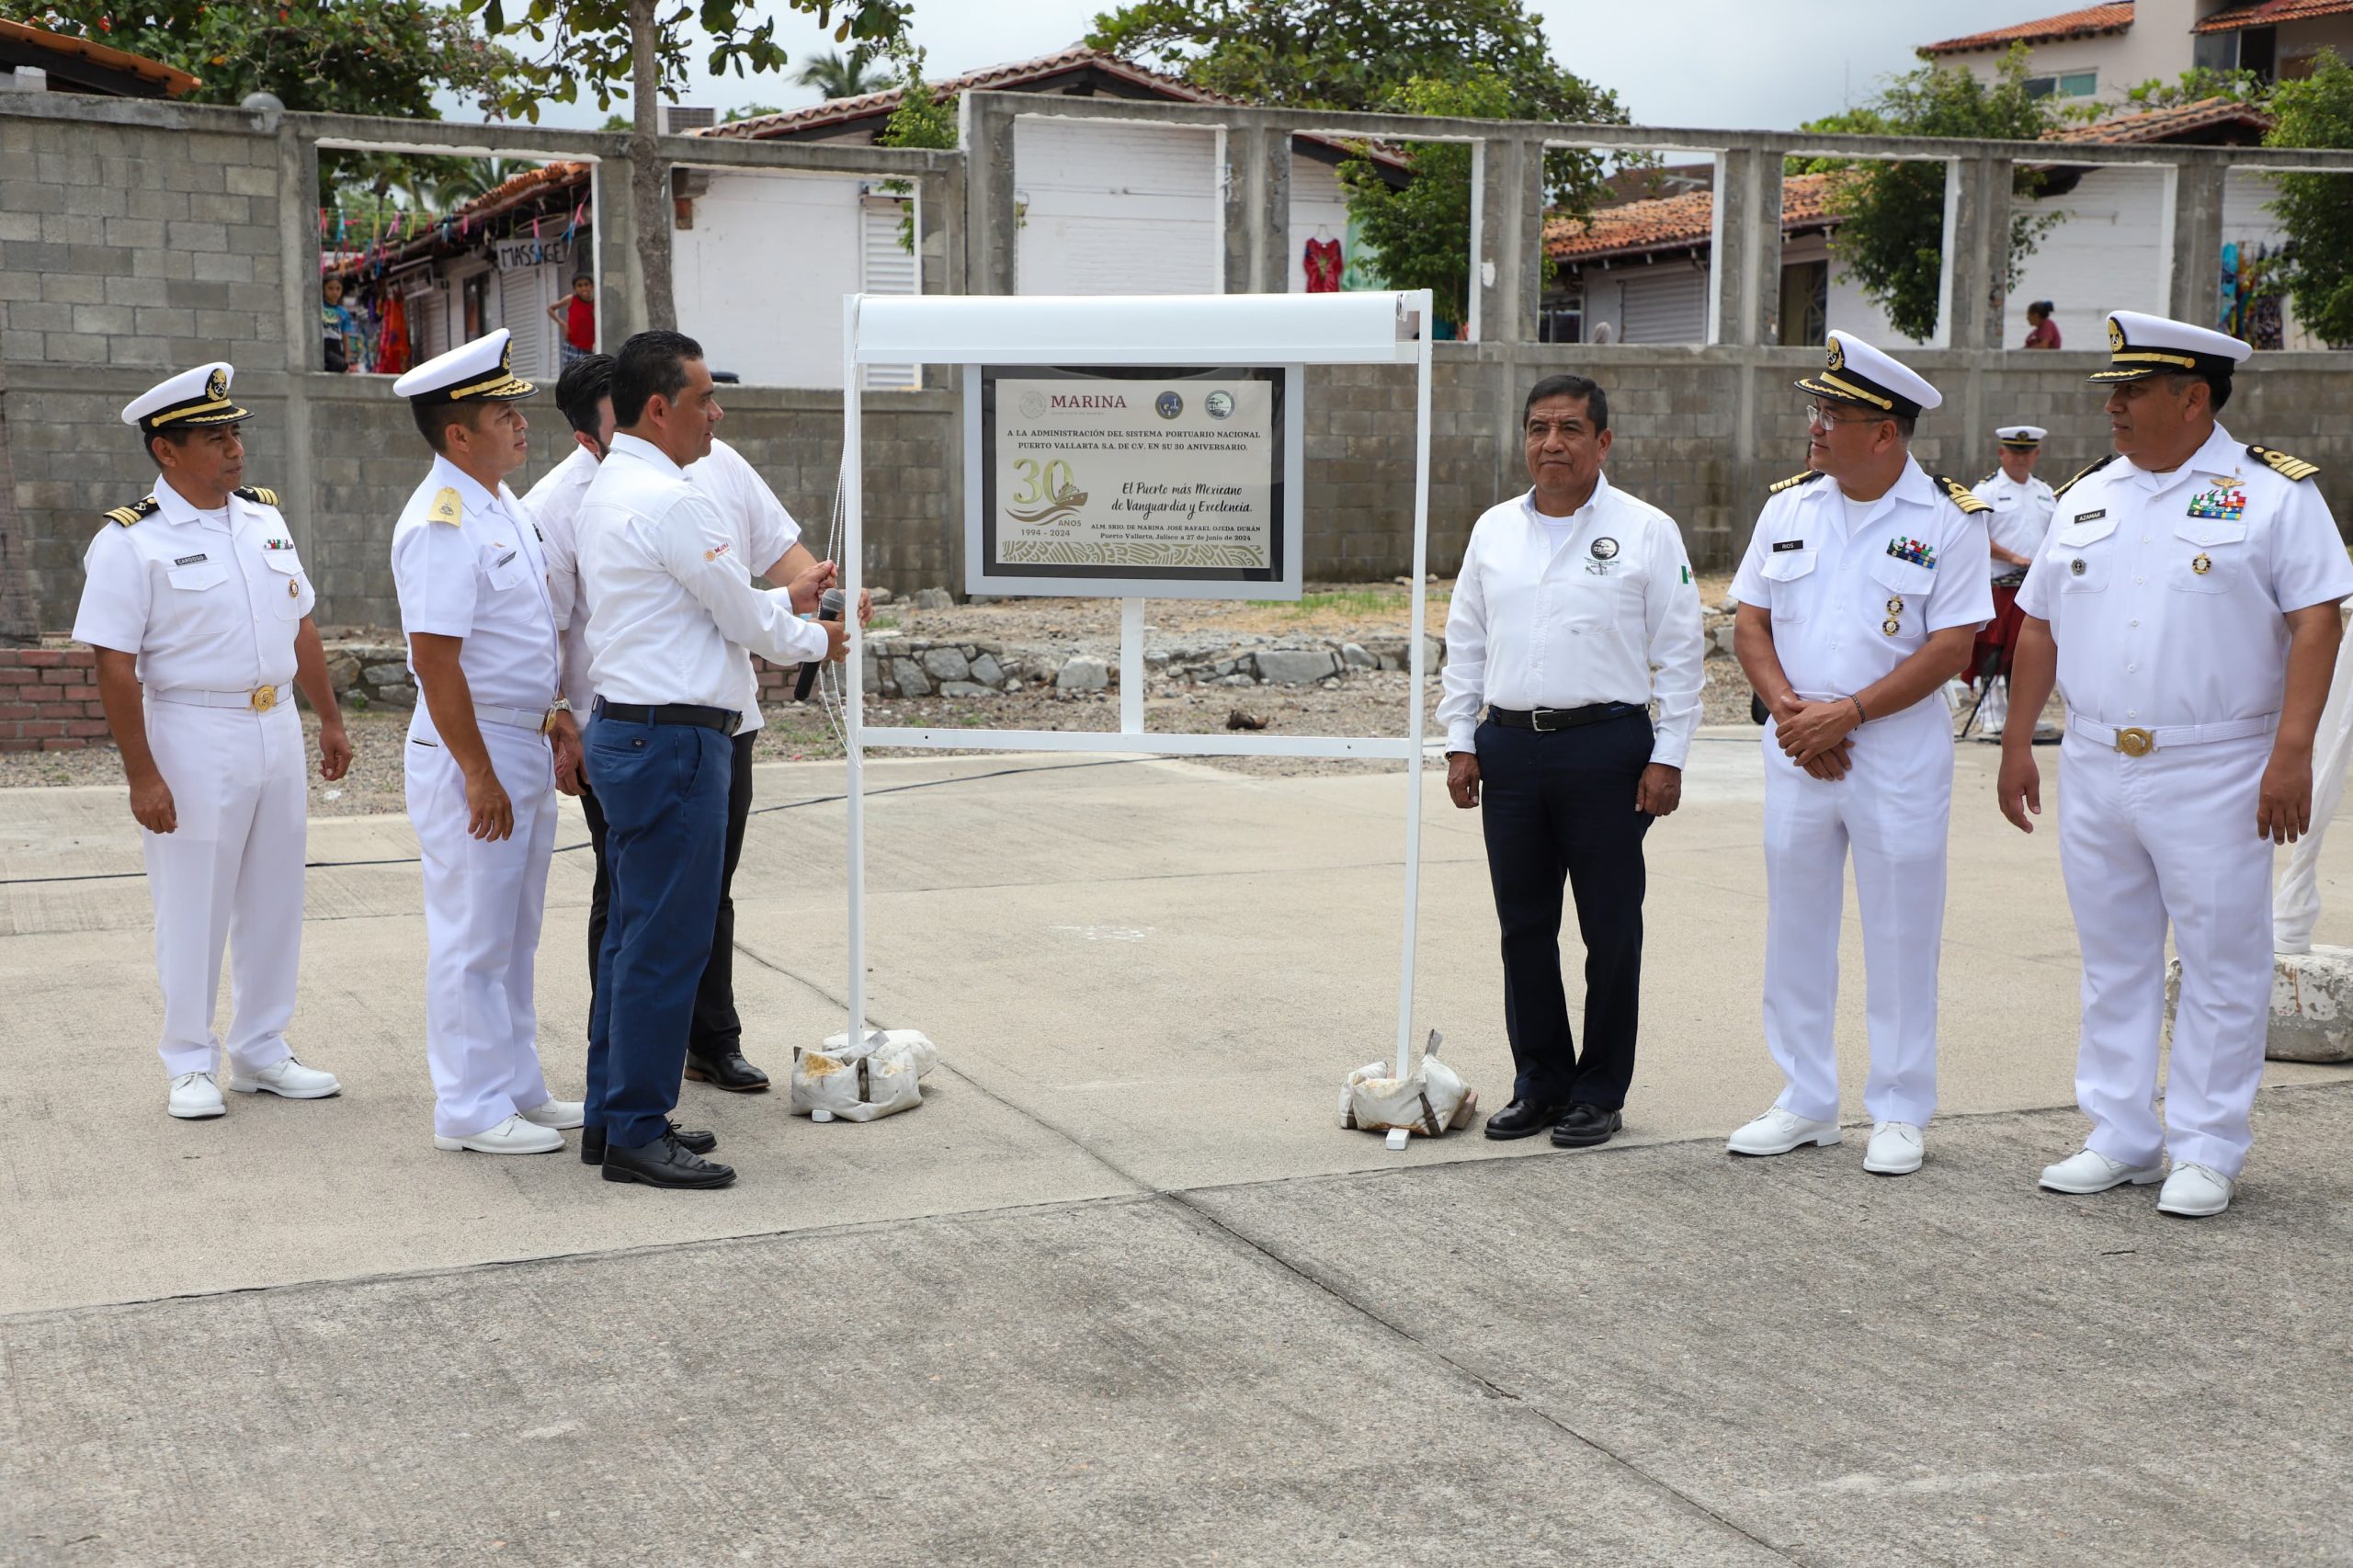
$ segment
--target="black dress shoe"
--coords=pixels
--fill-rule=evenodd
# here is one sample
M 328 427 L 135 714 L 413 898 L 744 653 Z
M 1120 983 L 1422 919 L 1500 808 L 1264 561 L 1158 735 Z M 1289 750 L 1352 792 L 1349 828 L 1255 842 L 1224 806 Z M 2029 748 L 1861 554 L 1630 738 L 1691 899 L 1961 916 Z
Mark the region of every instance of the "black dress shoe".
M 766 1074 L 746 1061 L 740 1051 L 730 1049 L 708 1055 L 688 1052 L 683 1074 L 688 1079 L 709 1082 L 722 1090 L 737 1093 L 763 1092 L 770 1087 L 770 1080 Z
M 1550 1141 L 1558 1147 L 1585 1147 L 1603 1143 L 1622 1128 L 1622 1116 L 1620 1110 L 1576 1102 L 1570 1107 L 1566 1115 L 1552 1128 Z
M 602 1166 L 603 1179 L 609 1182 L 633 1182 L 667 1188 L 717 1188 L 733 1182 L 736 1173 L 732 1166 L 706 1160 L 682 1146 L 675 1136 L 666 1133 L 654 1142 L 636 1149 L 607 1148 Z
M 682 1148 L 697 1155 L 707 1154 L 715 1149 L 718 1142 L 715 1133 L 706 1131 L 680 1130 L 675 1121 L 665 1121 L 668 1135 Z M 580 1159 L 585 1165 L 601 1165 L 606 1158 L 607 1134 L 603 1129 L 585 1129 L 580 1146 Z
M 1490 1116 L 1484 1125 L 1485 1137 L 1495 1140 L 1512 1140 L 1531 1136 L 1560 1120 L 1569 1108 L 1563 1106 L 1542 1105 L 1515 1098 L 1504 1109 Z

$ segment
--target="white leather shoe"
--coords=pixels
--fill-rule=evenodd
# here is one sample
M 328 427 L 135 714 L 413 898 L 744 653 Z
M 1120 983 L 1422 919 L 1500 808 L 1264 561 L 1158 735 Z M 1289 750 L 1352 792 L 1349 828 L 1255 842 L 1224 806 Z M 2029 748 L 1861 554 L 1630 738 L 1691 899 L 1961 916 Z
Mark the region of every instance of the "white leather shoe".
M 1918 1170 L 1923 1163 L 1925 1147 L 1922 1129 L 1913 1124 L 1882 1120 L 1875 1124 L 1867 1146 L 1864 1169 L 1872 1174 L 1893 1176 L 1910 1174 Z
M 2056 1192 L 2084 1195 L 2101 1193 L 2121 1185 L 2146 1186 L 2162 1180 L 2165 1173 L 2161 1165 L 2137 1167 L 2111 1159 L 2086 1147 L 2071 1157 L 2043 1168 L 2039 1186 Z
M 2234 1192 L 2234 1181 L 2207 1166 L 2193 1163 L 2176 1163 L 2160 1191 L 2158 1211 L 2184 1217 L 2204 1217 L 2221 1213 L 2229 1206 Z
M 175 1119 L 196 1119 L 222 1117 L 225 1111 L 225 1103 L 212 1074 L 208 1072 L 192 1072 L 176 1076 L 171 1081 L 167 1102 L 167 1113 Z
M 1727 1153 L 1755 1156 L 1779 1155 L 1812 1143 L 1824 1147 L 1839 1144 L 1843 1136 L 1836 1120 L 1813 1120 L 1777 1107 L 1737 1130 L 1727 1141 Z
M 532 1125 L 517 1113 L 482 1133 L 460 1139 L 435 1134 L 433 1143 L 438 1151 L 469 1151 L 494 1154 L 530 1154 L 561 1152 L 565 1144 L 558 1131 Z
M 291 1099 L 312 1099 L 335 1096 L 340 1093 L 340 1082 L 330 1073 L 305 1066 L 290 1055 L 271 1066 L 248 1073 L 233 1067 L 229 1087 L 234 1092 L 248 1094 L 266 1092 Z
M 519 1113 L 523 1119 L 536 1127 L 559 1131 L 581 1129 L 585 1123 L 585 1103 L 551 1098 L 538 1106 L 523 1109 Z

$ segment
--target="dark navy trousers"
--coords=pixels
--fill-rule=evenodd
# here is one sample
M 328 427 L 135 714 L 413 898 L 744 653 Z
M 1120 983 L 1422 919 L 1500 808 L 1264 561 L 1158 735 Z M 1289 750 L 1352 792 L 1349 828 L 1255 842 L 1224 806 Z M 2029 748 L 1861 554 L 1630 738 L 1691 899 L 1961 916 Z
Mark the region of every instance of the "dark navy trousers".
M 588 780 L 606 818 L 608 913 L 590 1019 L 585 1127 L 605 1131 L 608 1148 L 633 1149 L 658 1141 L 676 1103 L 699 984 L 707 968 L 722 888 L 733 746 L 720 731 L 688 725 L 627 723 L 598 714 L 583 738 Z
M 1613 1110 L 1622 1107 L 1632 1074 L 1637 1039 L 1645 869 L 1642 842 L 1653 819 L 1636 809 L 1638 781 L 1650 758 L 1654 735 L 1645 708 L 1633 707 L 1623 714 L 1574 729 L 1542 733 L 1483 721 L 1473 740 L 1481 774 L 1483 830 L 1502 937 L 1506 1028 L 1517 1068 L 1514 1097 L 1540 1105 L 1585 1103 Z M 1559 947 L 1566 883 L 1586 949 L 1585 1047 L 1579 1055 L 1568 1018 Z

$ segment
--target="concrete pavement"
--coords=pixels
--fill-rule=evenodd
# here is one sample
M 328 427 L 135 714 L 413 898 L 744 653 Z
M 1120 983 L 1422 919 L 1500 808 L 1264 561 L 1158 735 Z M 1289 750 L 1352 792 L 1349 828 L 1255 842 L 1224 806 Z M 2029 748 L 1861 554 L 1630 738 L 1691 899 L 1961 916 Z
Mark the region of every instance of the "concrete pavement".
M 298 1050 L 346 1079 L 342 1099 L 301 1105 L 237 1096 L 221 1122 L 177 1125 L 162 1116 L 145 893 L 119 790 L 0 792 L 0 934 L 12 1028 L 1 1032 L 0 1360 L 0 1562 L 1915 1562 L 2353 1561 L 2353 1485 L 2324 1457 L 2347 1446 L 2347 1182 L 2330 1165 L 2353 1123 L 2344 1070 L 2273 1065 L 2242 1201 L 2221 1221 L 2159 1222 L 2148 1191 L 2079 1201 L 2034 1194 L 2033 1170 L 2073 1143 L 2074 944 L 2050 831 L 2023 838 L 1991 813 L 1991 747 L 1962 750 L 1944 969 L 1943 1113 L 1918 1178 L 1866 1179 L 1859 1146 L 1752 1165 L 1722 1156 L 1721 1137 L 1778 1086 L 1758 1036 L 1761 764 L 1749 731 L 1702 739 L 1679 814 L 1653 832 L 1643 1060 L 1621 1143 L 1583 1156 L 1458 1135 L 1395 1155 L 1333 1123 L 1339 1079 L 1393 1039 L 1403 792 L 1395 776 L 1264 780 L 1170 762 L 940 757 L 876 765 L 870 812 L 873 1013 L 931 1032 L 944 1056 L 917 1114 L 825 1128 L 690 1085 L 687 1106 L 745 1176 L 724 1194 L 663 1195 L 603 1184 L 568 1155 L 518 1161 L 433 1153 L 421 1047 L 423 933 L 404 820 L 316 821 Z M 753 1056 L 771 1068 L 842 1025 L 841 811 L 838 766 L 766 767 L 738 892 L 738 980 Z M 1509 1093 L 1493 924 L 1475 821 L 1428 790 L 1417 1013 L 1493 1108 Z M 551 1081 L 578 1091 L 586 853 L 558 855 L 539 987 Z M 2353 838 L 2340 829 L 2325 859 L 2322 941 L 2353 941 Z M 1851 1114 L 1860 1114 L 1861 964 L 1850 899 L 1841 1017 Z

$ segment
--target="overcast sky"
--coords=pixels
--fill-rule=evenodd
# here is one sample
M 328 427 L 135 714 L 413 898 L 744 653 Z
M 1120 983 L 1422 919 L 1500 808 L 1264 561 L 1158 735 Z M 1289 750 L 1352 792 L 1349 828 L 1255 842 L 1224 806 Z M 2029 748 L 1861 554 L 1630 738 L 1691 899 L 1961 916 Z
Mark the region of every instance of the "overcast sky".
M 2073 0 L 1531 0 L 1558 59 L 1571 70 L 1617 93 L 1637 122 L 1670 127 L 1785 129 L 1869 97 L 1875 80 L 1915 67 L 1915 45 L 2064 11 Z M 1083 39 L 1103 0 L 915 0 L 914 37 L 927 50 L 931 74 L 943 76 L 1053 51 Z M 681 100 L 725 109 L 756 102 L 796 107 L 818 96 L 780 77 L 699 77 Z M 813 21 L 770 5 L 795 58 L 834 46 Z M 598 110 L 551 106 L 549 122 L 593 125 L 602 121 Z

